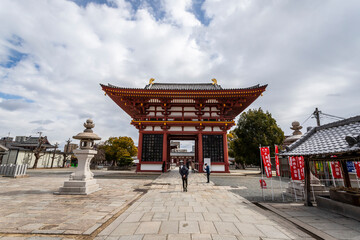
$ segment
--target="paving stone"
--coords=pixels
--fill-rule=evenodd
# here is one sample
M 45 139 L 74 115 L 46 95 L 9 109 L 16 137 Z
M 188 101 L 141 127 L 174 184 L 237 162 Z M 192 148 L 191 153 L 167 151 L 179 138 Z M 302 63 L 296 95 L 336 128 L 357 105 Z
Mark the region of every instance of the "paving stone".
M 204 234 L 216 234 L 218 233 L 213 223 L 214 222 L 208 221 L 200 221 L 199 224 L 201 233 Z
M 203 217 L 202 213 L 187 212 L 186 214 L 185 212 L 186 220 L 187 221 L 204 221 L 204 217 Z
M 218 233 L 222 235 L 222 234 L 227 235 L 231 234 L 232 235 L 239 235 L 240 233 L 239 231 L 234 224 L 235 223 L 229 222 L 214 222 L 214 224 Z
M 253 224 L 239 223 L 235 223 L 235 225 L 239 230 L 243 236 L 248 237 L 265 237 L 265 235 Z
M 191 234 L 191 239 L 194 240 L 212 240 L 211 234 Z
M 175 234 L 179 233 L 179 221 L 165 221 L 163 222 L 162 222 L 159 233 L 162 234 Z
M 119 240 L 142 240 L 144 236 L 145 235 L 129 235 L 125 236 L 120 236 Z
M 155 221 L 164 221 L 168 220 L 169 214 L 170 213 L 165 212 L 167 213 L 154 213 L 152 220 Z
M 238 240 L 238 238 L 236 236 L 232 235 L 222 235 L 212 234 L 212 239 L 215 240 Z
M 218 214 L 219 213 L 215 213 L 206 212 L 202 213 L 203 216 L 205 221 L 221 221 L 221 219 Z
M 159 228 L 160 228 L 161 223 L 160 221 L 158 222 L 141 222 L 138 228 L 135 233 L 136 234 L 157 234 L 159 232 Z
M 170 234 L 169 233 L 168 238 L 167 240 L 191 240 L 191 235 L 189 234 Z
M 180 221 L 179 226 L 179 233 L 200 233 L 199 225 L 197 221 Z
M 139 226 L 140 223 L 121 223 L 114 229 L 115 230 L 111 232 L 110 236 L 130 235 L 134 234 L 136 230 Z
M 124 221 L 125 222 L 136 222 L 140 221 L 140 220 L 144 214 L 143 212 L 134 212 L 130 214 Z
M 267 238 L 282 239 L 288 239 L 289 237 L 283 233 L 277 228 L 273 226 L 269 225 L 265 225 L 257 224 L 256 226 L 260 231 L 264 233 Z
M 152 235 L 144 235 L 144 236 L 143 240 L 165 240 L 167 239 L 167 235 L 162 235 L 158 234 L 154 235 L 156 234 Z

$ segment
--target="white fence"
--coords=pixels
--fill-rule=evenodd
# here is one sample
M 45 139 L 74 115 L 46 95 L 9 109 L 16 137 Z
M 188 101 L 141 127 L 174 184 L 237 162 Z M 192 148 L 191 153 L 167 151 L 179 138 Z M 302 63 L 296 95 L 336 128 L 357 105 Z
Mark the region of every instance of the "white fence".
M 26 171 L 28 166 L 27 164 L 19 165 L 10 164 L 6 165 L 0 165 L 0 175 L 4 175 L 6 177 L 19 177 L 24 176 L 26 175 Z

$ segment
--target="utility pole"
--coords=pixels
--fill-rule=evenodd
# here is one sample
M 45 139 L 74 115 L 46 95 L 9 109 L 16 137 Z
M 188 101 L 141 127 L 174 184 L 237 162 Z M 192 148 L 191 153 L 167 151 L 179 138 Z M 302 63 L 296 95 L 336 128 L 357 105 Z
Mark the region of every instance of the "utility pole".
M 51 168 L 53 168 L 54 159 L 55 159 L 56 150 L 58 146 L 58 144 L 56 141 L 55 146 L 52 159 Z
M 320 113 L 322 112 L 317 109 L 319 108 L 316 108 L 313 114 L 316 119 L 317 123 L 317 126 L 320 126 Z

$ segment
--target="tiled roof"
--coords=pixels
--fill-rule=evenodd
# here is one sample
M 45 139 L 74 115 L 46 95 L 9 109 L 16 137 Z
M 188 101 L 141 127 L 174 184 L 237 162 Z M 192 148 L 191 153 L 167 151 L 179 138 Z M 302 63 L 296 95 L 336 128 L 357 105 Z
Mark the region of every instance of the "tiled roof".
M 318 127 L 313 128 L 302 136 L 301 138 L 286 148 L 286 152 L 281 153 L 280 155 L 289 156 L 296 156 L 303 155 L 301 156 L 318 155 L 328 155 L 337 154 L 348 153 L 356 151 L 360 151 L 360 137 L 358 137 L 360 134 L 360 115 L 355 117 L 335 122 Z M 348 136 L 352 137 L 354 143 L 350 144 L 344 138 Z
M 0 144 L 0 151 L 9 151 L 7 150 L 9 149 L 4 146 Z
M 219 85 L 210 83 L 194 83 L 196 84 L 189 83 L 185 84 L 173 83 L 152 83 L 154 84 L 149 84 L 145 86 L 145 89 L 164 90 L 218 90 L 223 88 Z
M 26 147 L 38 147 L 39 137 L 29 137 L 26 141 L 22 142 L 13 142 L 11 143 L 11 147 L 17 147 L 21 148 Z M 41 146 L 48 148 L 54 148 L 54 146 L 50 144 L 46 137 L 45 138 L 45 143 Z

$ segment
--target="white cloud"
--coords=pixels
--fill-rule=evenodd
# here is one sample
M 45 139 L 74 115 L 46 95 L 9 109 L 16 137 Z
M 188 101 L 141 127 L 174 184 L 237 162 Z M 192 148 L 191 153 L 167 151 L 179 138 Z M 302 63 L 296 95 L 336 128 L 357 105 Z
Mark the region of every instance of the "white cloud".
M 202 5 L 207 17 L 211 18 L 210 24 L 204 27 L 191 11 L 191 1 L 161 1 L 161 11 L 165 12 L 164 17 L 159 20 L 145 3 L 135 12 L 130 4 L 122 0 L 115 0 L 117 8 L 92 3 L 83 8 L 69 1 L 30 0 L 26 1 L 4 0 L 0 9 L 0 22 L 7 22 L 0 29 L 0 51 L 1 61 L 11 48 L 28 55 L 12 68 L 0 67 L 0 92 L 19 96 L 34 101 L 0 99 L 0 136 L 5 136 L 10 131 L 12 136 L 35 134 L 36 129 L 43 129 L 51 142 L 62 142 L 83 130 L 82 123 L 90 116 L 96 124 L 95 132 L 105 139 L 111 136 L 130 136 L 137 142 L 137 130 L 129 124 L 131 119 L 102 92 L 98 83 L 111 83 L 115 85 L 130 87 L 144 87 L 152 76 L 158 82 L 208 82 L 215 76 L 221 85 L 228 88 L 246 87 L 257 84 L 269 84 L 268 91 L 251 106 L 269 110 L 287 133 L 291 132 L 289 128 L 293 120 L 304 121 L 316 107 L 328 113 L 345 117 L 358 115 L 359 89 L 359 31 L 356 24 L 360 19 L 358 12 L 360 3 L 356 1 L 330 1 L 324 2 L 298 1 L 207 1 Z M 23 40 L 18 47 L 9 42 L 15 35 Z M 307 124 L 315 124 L 309 120 Z

